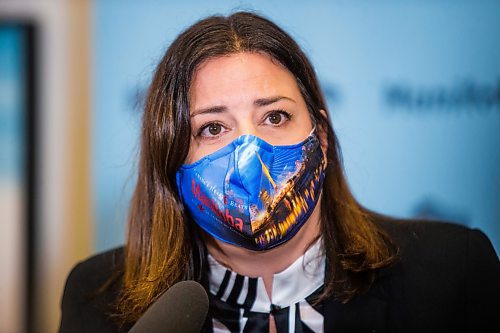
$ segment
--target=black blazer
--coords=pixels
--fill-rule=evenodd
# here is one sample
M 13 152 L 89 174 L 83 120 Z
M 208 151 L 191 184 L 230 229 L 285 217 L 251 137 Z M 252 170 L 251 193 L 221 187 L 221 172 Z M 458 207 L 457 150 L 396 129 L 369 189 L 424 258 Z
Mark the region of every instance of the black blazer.
M 391 266 L 381 270 L 369 291 L 356 297 L 345 305 L 332 298 L 324 302 L 324 332 L 500 332 L 500 265 L 498 257 L 489 240 L 482 232 L 453 224 L 421 221 L 406 221 L 377 217 L 375 222 L 386 230 L 400 248 L 400 258 Z M 95 256 L 76 265 L 68 277 L 62 301 L 61 333 L 98 332 L 127 332 L 129 327 L 118 328 L 108 315 L 120 289 L 120 278 L 116 279 L 104 292 L 96 293 L 113 274 L 119 274 L 123 267 L 122 247 Z

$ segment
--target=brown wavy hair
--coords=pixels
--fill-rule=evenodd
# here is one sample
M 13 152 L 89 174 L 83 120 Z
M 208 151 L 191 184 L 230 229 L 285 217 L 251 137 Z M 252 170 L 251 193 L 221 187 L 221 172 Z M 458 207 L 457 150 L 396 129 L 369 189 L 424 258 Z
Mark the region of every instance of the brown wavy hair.
M 327 135 L 328 146 L 327 155 L 328 163 L 321 204 L 321 226 L 328 265 L 323 298 L 334 295 L 346 302 L 355 295 L 367 289 L 373 280 L 376 269 L 388 265 L 395 256 L 389 239 L 370 219 L 370 214 L 353 197 L 345 179 L 338 141 L 328 118 L 319 111 L 328 109 L 313 67 L 299 46 L 286 32 L 264 17 L 248 12 L 238 12 L 228 16 L 212 16 L 199 21 L 180 34 L 170 46 L 157 67 L 148 92 L 144 108 L 138 178 L 130 207 L 127 244 L 126 242 L 123 281 L 118 307 L 122 323 L 135 322 L 157 297 L 176 282 L 187 279 L 201 280 L 204 275 L 204 261 L 206 250 L 194 224 L 187 215 L 177 192 L 175 174 L 188 153 L 191 135 L 190 120 L 190 88 L 195 72 L 200 65 L 209 59 L 241 52 L 256 52 L 268 54 L 290 71 L 295 78 L 313 120 Z

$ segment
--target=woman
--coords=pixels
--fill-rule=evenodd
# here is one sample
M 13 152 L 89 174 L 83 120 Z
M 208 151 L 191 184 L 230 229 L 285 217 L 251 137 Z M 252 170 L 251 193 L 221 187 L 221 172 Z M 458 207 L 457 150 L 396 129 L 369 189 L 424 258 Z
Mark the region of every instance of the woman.
M 131 205 L 127 246 L 91 258 L 75 267 L 68 278 L 62 304 L 61 332 L 107 332 L 126 331 L 163 292 L 181 280 L 201 281 L 210 296 L 210 309 L 204 328 L 205 332 L 331 332 L 383 332 L 480 331 L 486 327 L 499 327 L 500 295 L 500 265 L 491 244 L 482 232 L 451 224 L 397 220 L 375 214 L 360 206 L 351 194 L 344 177 L 338 143 L 328 117 L 327 107 L 312 66 L 297 44 L 283 31 L 271 22 L 255 14 L 242 12 L 226 17 L 209 17 L 191 26 L 174 41 L 157 67 L 145 104 L 138 179 Z

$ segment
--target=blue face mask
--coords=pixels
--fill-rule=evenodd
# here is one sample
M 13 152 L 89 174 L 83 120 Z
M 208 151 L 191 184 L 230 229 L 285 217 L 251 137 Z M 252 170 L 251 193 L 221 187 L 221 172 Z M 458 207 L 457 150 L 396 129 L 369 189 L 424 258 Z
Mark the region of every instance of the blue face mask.
M 194 163 L 181 166 L 176 175 L 179 194 L 192 219 L 203 229 L 217 239 L 238 246 L 258 251 L 271 249 L 291 239 L 305 223 L 313 211 L 319 198 L 325 173 L 326 163 L 318 138 L 313 133 L 302 142 L 294 145 L 274 146 L 253 135 L 240 136 L 228 145 Z

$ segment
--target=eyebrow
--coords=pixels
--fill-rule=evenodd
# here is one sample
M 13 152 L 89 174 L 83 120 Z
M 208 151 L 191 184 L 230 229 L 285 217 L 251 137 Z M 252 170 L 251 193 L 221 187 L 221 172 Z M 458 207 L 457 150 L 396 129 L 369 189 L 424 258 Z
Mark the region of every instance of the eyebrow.
M 191 118 L 198 115 L 203 114 L 222 113 L 227 111 L 227 107 L 225 106 L 211 106 L 213 107 L 209 107 L 196 110 L 190 115 Z
M 294 102 L 296 101 L 288 97 L 282 96 L 272 96 L 272 97 L 257 99 L 254 101 L 254 105 L 258 106 L 260 107 L 269 105 L 277 102 L 281 100 L 288 100 Z
M 277 102 L 281 100 L 287 100 L 291 101 L 295 103 L 295 102 L 296 101 L 291 98 L 283 96 L 271 96 L 273 97 L 262 98 L 256 99 L 253 104 L 259 107 L 267 106 Z M 190 116 L 191 118 L 202 114 L 212 114 L 223 113 L 227 111 L 227 107 L 222 105 L 220 106 L 213 106 L 205 108 L 195 110 Z

